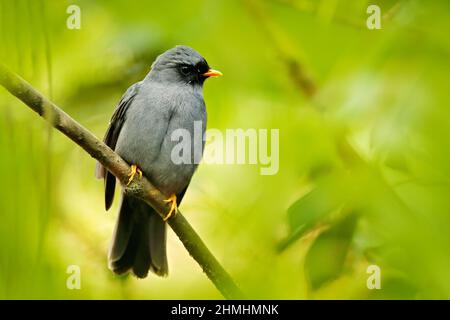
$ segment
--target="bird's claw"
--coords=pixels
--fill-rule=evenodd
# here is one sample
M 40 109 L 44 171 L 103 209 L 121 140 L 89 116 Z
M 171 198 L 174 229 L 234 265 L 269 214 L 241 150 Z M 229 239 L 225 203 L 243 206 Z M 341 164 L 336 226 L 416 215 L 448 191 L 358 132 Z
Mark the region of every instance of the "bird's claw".
M 129 179 L 127 183 L 127 186 L 132 182 L 136 174 L 138 174 L 139 178 L 142 178 L 143 174 L 141 170 L 136 166 L 138 165 L 131 165 L 131 169 L 129 175 L 128 173 Z
M 171 217 L 177 213 L 178 209 L 177 203 L 177 199 L 175 193 L 168 198 L 169 199 L 164 200 L 164 202 L 169 203 L 171 203 L 171 207 L 169 212 L 168 213 L 163 219 L 165 221 L 166 221 Z

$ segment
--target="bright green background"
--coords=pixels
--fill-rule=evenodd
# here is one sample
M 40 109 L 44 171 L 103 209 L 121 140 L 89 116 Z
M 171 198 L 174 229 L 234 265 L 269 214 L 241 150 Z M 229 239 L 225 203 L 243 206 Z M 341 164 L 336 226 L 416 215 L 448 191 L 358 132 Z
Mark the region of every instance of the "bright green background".
M 53 100 L 80 123 L 102 137 L 117 101 L 128 86 L 144 77 L 156 55 L 179 43 L 195 47 L 225 77 L 207 81 L 205 88 L 209 128 L 278 128 L 280 132 L 280 170 L 276 176 L 261 176 L 257 165 L 201 165 L 180 208 L 219 260 L 251 298 L 303 299 L 308 298 L 450 298 L 450 92 L 448 83 L 450 47 L 448 33 L 450 22 L 448 1 L 285 0 L 245 1 L 66 1 L 0 0 L 0 60 Z M 102 183 L 93 177 L 95 161 L 58 132 L 49 130 L 45 122 L 0 88 L 0 298 L 196 299 L 221 297 L 170 230 L 168 240 L 170 276 L 162 279 L 150 275 L 146 280 L 114 276 L 107 268 L 106 256 L 118 206 L 104 213 Z M 368 30 L 365 25 L 368 3 L 379 4 L 383 17 L 381 30 Z M 67 6 L 73 3 L 81 7 L 81 30 L 66 29 Z M 381 290 L 368 290 L 366 267 L 373 263 L 381 267 Z M 73 264 L 81 267 L 81 290 L 66 289 L 67 267 Z M 304 89 L 304 81 L 309 78 L 317 92 L 311 97 Z M 277 251 L 280 241 L 291 244 L 282 253 Z

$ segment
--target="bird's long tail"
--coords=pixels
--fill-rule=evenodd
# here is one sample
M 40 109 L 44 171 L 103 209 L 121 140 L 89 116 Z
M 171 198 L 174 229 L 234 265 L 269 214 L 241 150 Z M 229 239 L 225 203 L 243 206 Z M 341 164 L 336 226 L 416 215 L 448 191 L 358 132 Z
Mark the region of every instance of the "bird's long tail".
M 151 207 L 144 202 L 138 199 L 123 195 L 120 209 L 112 244 L 109 255 L 109 266 L 112 271 L 117 274 L 122 274 L 130 270 L 139 278 L 144 278 L 147 276 L 149 269 L 156 274 L 162 276 L 167 275 L 168 271 L 168 266 L 166 252 L 166 224 Z

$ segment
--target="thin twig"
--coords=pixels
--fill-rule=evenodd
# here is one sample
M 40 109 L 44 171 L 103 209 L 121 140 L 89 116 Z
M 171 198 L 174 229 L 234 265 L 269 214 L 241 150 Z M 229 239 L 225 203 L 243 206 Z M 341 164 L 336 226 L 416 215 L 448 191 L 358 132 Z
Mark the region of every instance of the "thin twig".
M 41 94 L 23 79 L 0 64 L 0 84 L 29 107 L 36 112 L 57 129 L 81 147 L 89 154 L 96 159 L 115 176 L 121 183 L 125 193 L 141 199 L 152 206 L 163 218 L 169 209 L 169 205 L 164 201 L 166 197 L 145 178 L 139 179 L 134 179 L 130 185 L 126 186 L 130 169 L 129 165 L 118 155 L 90 132 Z M 192 227 L 180 212 L 169 219 L 168 223 L 180 239 L 191 256 L 196 260 L 208 277 L 225 298 L 235 299 L 244 297 L 231 277 L 212 254 Z
M 269 44 L 272 46 L 277 53 L 280 59 L 287 67 L 291 80 L 301 91 L 307 98 L 311 98 L 317 93 L 317 85 L 304 65 L 300 61 L 296 55 L 290 41 L 287 38 L 284 33 L 267 13 L 260 1 L 252 0 L 246 0 L 245 4 L 248 11 L 255 19 L 259 24 L 261 31 L 267 39 Z

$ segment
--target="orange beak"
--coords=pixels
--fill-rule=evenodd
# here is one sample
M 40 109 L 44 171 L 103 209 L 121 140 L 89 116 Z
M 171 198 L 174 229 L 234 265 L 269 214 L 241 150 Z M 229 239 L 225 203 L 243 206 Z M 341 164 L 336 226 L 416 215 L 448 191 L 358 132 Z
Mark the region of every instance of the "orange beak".
M 221 71 L 210 69 L 208 71 L 203 74 L 202 75 L 206 77 L 215 77 L 224 75 L 220 72 Z

